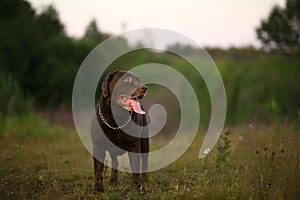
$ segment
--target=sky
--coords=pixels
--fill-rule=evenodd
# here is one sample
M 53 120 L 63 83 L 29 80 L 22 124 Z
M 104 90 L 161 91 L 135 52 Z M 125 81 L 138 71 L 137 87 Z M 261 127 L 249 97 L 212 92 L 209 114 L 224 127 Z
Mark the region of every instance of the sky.
M 160 28 L 175 31 L 186 36 L 202 46 L 217 47 L 227 48 L 232 46 L 241 47 L 252 45 L 257 47 L 261 46 L 259 42 L 256 38 L 255 28 L 259 26 L 262 19 L 267 18 L 273 6 L 278 5 L 284 7 L 286 0 L 150 0 L 107 0 L 105 1 L 99 0 L 28 0 L 39 12 L 48 5 L 52 4 L 57 10 L 66 30 L 67 34 L 73 37 L 81 37 L 84 33 L 88 24 L 92 19 L 96 19 L 100 31 L 109 33 L 116 35 L 126 31 L 134 30 L 144 28 Z

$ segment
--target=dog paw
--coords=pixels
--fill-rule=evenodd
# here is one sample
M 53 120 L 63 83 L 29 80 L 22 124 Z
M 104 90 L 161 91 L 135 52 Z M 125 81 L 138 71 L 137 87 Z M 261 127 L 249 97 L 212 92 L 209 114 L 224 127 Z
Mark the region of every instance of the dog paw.
M 99 192 L 103 193 L 104 191 L 103 185 L 99 183 L 95 183 L 94 188 L 97 192 Z
M 147 183 L 148 182 L 148 178 L 146 173 L 142 173 L 141 179 L 142 183 Z
M 114 186 L 118 184 L 118 179 L 112 178 L 110 181 L 110 185 L 114 185 Z

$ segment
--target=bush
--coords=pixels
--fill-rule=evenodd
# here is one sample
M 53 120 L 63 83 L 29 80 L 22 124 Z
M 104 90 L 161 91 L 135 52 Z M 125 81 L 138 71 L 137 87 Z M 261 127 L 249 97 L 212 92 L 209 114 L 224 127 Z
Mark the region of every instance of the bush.
M 1 107 L 0 114 L 0 119 L 2 120 L 8 116 L 8 115 L 15 114 L 21 114 L 28 113 L 32 107 L 32 101 L 24 95 L 24 93 L 22 89 L 18 83 L 12 76 L 12 75 L 2 71 L 0 73 L 0 107 Z

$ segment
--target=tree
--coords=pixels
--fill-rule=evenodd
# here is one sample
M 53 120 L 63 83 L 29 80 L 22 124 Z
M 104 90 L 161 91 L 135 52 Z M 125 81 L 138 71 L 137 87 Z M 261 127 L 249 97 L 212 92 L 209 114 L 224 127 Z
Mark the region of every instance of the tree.
M 32 41 L 36 41 L 36 35 L 34 19 L 35 15 L 35 11 L 31 7 L 29 3 L 23 0 L 4 0 L 0 2 L 0 44 L 0 68 L 7 72 L 9 72 L 15 76 L 18 80 L 21 85 L 26 84 L 22 76 L 30 71 L 30 66 L 32 61 L 31 57 L 37 50 L 36 46 L 32 45 Z
M 50 6 L 46 7 L 44 11 L 36 17 L 36 26 L 39 27 L 40 30 L 39 31 L 41 35 L 45 38 L 51 37 L 53 35 L 64 35 L 64 27 L 59 18 L 58 12 L 56 10 L 51 4 Z
M 88 25 L 86 29 L 85 36 L 84 34 L 84 39 L 89 41 L 94 42 L 97 44 L 108 38 L 111 35 L 100 32 L 95 19 L 93 19 Z
M 264 48 L 269 51 L 272 50 L 280 50 L 285 53 L 289 54 L 291 53 L 300 46 L 300 0 L 287 0 L 286 4 L 286 8 L 282 8 L 278 6 L 274 6 L 270 13 L 269 17 L 261 21 L 261 25 L 256 30 L 257 35 L 258 39 L 262 42 Z
M 0 69 L 6 74 L 11 74 L 14 79 L 18 82 L 25 93 L 30 95 L 39 103 L 47 104 L 50 100 L 58 102 L 65 99 L 67 89 L 71 91 L 72 86 L 71 82 L 75 76 L 74 72 L 79 63 L 75 63 L 75 56 L 76 46 L 71 38 L 65 35 L 63 25 L 60 21 L 58 14 L 54 7 L 50 6 L 46 8 L 38 15 L 28 2 L 24 0 L 2 0 L 0 4 Z M 57 95 L 61 99 L 55 98 Z
M 90 23 L 83 38 L 77 39 L 68 36 L 64 30 L 64 26 L 59 17 L 57 10 L 52 5 L 48 6 L 38 14 L 27 0 L 0 0 L 0 72 L 7 76 L 6 74 L 11 74 L 12 78 L 19 84 L 22 90 L 33 98 L 37 106 L 45 107 L 46 106 L 71 105 L 72 89 L 77 70 L 85 57 L 94 47 L 109 36 L 109 35 L 99 31 L 95 19 Z M 0 94 L 2 89 L 0 84 Z

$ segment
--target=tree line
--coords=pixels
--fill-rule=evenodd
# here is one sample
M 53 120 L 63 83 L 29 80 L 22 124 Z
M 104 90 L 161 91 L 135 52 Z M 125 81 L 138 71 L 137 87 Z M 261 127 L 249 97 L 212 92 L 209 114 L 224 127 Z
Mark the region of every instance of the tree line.
M 73 85 L 77 71 L 84 59 L 92 49 L 102 41 L 111 36 L 111 34 L 100 31 L 94 18 L 87 26 L 85 33 L 81 38 L 73 38 L 67 35 L 63 25 L 55 8 L 50 5 L 38 13 L 26 0 L 0 0 L 0 107 L 0 118 L 12 112 L 28 111 L 33 103 L 37 108 L 63 108 L 70 109 Z M 230 123 L 264 119 L 270 120 L 277 119 L 287 116 L 291 118 L 299 118 L 300 114 L 300 62 L 299 57 L 300 33 L 299 0 L 287 0 L 286 7 L 282 8 L 276 6 L 272 9 L 268 18 L 262 20 L 261 24 L 257 29 L 257 37 L 262 41 L 262 49 L 259 50 L 253 47 L 224 49 L 214 48 L 205 48 L 215 61 L 223 77 L 227 94 L 228 115 L 227 119 Z M 201 109 L 202 119 L 209 121 L 210 104 L 209 95 L 205 89 L 205 85 L 199 76 L 192 78 L 188 63 L 177 57 L 171 56 L 167 53 L 150 52 L 149 50 L 140 50 L 120 57 L 112 63 L 108 70 L 112 70 L 120 66 L 129 69 L 140 64 L 155 62 L 172 66 L 191 79 L 202 93 L 201 98 L 202 105 Z M 197 56 L 197 50 L 191 47 L 174 44 L 169 46 L 168 49 L 176 48 L 182 50 L 182 55 L 187 54 Z M 125 39 L 123 45 L 128 45 Z M 158 92 L 153 88 L 153 93 Z
M 46 7 L 41 13 L 37 13 L 27 1 L 23 0 L 2 0 L 0 4 L 0 69 L 2 74 L 10 74 L 20 84 L 24 91 L 32 97 L 37 104 L 57 106 L 66 102 L 70 102 L 73 83 L 77 71 L 81 63 L 85 57 L 97 44 L 110 36 L 111 34 L 103 33 L 98 29 L 96 21 L 92 20 L 88 25 L 84 36 L 78 39 L 73 38 L 67 35 L 64 29 L 64 26 L 60 20 L 56 9 L 52 6 Z

